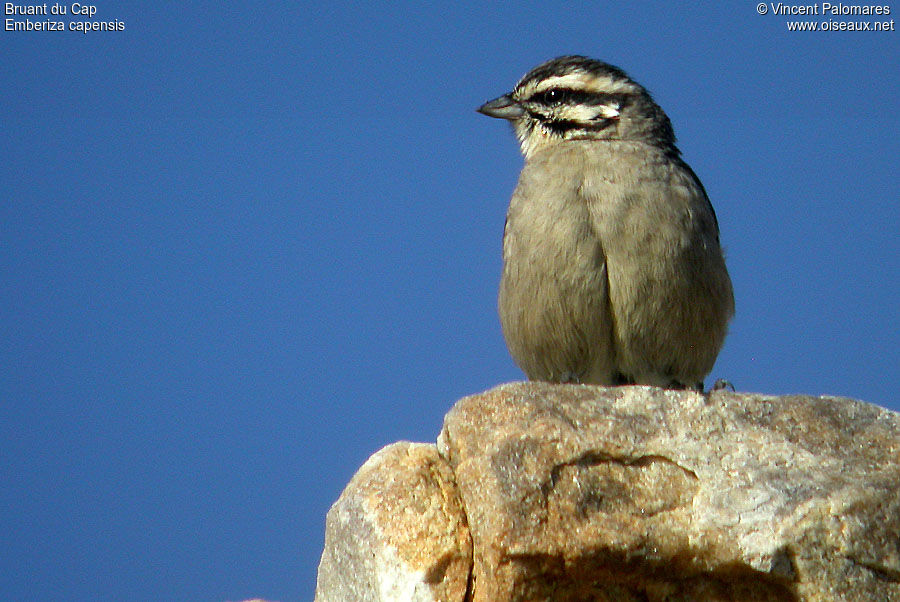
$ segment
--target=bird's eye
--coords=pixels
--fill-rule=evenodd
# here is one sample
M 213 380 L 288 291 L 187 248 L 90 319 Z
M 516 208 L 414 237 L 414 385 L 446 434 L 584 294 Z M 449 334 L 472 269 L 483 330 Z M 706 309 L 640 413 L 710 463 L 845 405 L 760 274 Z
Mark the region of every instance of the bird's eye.
M 566 101 L 568 95 L 566 90 L 558 88 L 552 88 L 539 95 L 539 100 L 545 104 L 550 105 L 557 105 Z

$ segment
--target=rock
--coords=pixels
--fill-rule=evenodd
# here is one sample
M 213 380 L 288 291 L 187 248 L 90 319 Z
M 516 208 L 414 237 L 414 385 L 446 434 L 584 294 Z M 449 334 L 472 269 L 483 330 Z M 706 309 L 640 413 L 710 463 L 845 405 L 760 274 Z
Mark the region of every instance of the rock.
M 834 397 L 772 396 L 718 392 L 708 395 L 646 387 L 601 387 L 519 382 L 460 400 L 447 416 L 437 444 L 443 461 L 430 446 L 403 444 L 415 454 L 387 448 L 367 462 L 330 512 L 316 600 L 579 601 L 900 601 L 900 415 L 862 402 Z M 424 558 L 453 558 L 438 580 L 423 578 L 438 563 Z M 387 558 L 403 558 L 386 571 L 386 550 L 410 550 Z
M 457 490 L 449 466 L 438 454 L 434 445 L 399 442 L 391 445 L 374 454 L 357 472 L 327 516 L 325 549 L 319 567 L 315 602 L 368 601 L 463 601 L 466 592 L 471 566 L 471 542 Z

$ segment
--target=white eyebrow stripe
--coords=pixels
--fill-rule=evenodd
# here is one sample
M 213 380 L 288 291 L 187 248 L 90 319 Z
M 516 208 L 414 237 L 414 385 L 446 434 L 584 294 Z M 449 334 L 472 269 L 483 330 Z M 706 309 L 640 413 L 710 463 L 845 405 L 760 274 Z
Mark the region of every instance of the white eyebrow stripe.
M 553 76 L 541 81 L 536 85 L 535 90 L 539 92 L 555 88 L 562 88 L 579 90 L 583 90 L 598 79 L 585 73 L 576 72 L 560 76 Z
M 554 88 L 563 88 L 575 90 L 582 90 L 588 92 L 599 92 L 612 94 L 634 92 L 633 84 L 625 80 L 616 80 L 604 75 L 599 75 L 583 72 L 574 72 L 559 76 L 551 76 L 535 84 L 534 92 L 540 92 Z

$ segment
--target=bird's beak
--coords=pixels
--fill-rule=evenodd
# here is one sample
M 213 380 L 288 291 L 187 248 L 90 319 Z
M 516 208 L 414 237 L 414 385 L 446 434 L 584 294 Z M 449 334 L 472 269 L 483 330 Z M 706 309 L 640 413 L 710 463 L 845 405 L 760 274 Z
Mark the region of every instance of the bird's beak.
M 492 117 L 510 120 L 514 120 L 523 116 L 525 112 L 521 105 L 516 102 L 511 96 L 507 94 L 486 103 L 477 109 L 477 111 L 487 116 Z

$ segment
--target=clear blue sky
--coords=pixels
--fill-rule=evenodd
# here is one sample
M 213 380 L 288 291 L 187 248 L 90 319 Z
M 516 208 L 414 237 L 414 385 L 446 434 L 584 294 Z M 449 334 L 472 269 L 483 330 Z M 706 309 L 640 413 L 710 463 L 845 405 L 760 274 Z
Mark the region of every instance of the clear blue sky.
M 900 32 L 788 32 L 784 17 L 757 14 L 756 2 L 663 3 L 405 4 L 387 9 L 334 3 L 102 2 L 93 20 L 124 22 L 121 32 L 0 32 L 3 125 L 0 344 L 0 529 L 4 533 L 0 591 L 14 600 L 238 600 L 256 595 L 281 602 L 312 599 L 327 510 L 361 462 L 393 440 L 434 441 L 444 414 L 457 398 L 523 377 L 506 352 L 495 311 L 503 217 L 522 162 L 506 124 L 474 113 L 477 105 L 506 91 L 537 62 L 565 53 L 584 53 L 619 65 L 650 90 L 672 119 L 686 159 L 703 180 L 717 211 L 737 299 L 737 316 L 711 379 L 728 377 L 741 391 L 845 395 L 898 409 L 900 231 Z

